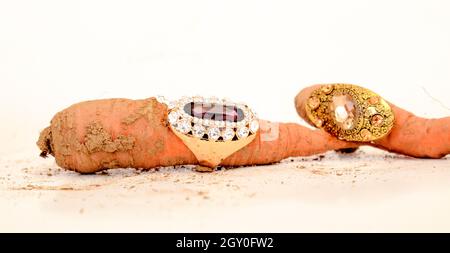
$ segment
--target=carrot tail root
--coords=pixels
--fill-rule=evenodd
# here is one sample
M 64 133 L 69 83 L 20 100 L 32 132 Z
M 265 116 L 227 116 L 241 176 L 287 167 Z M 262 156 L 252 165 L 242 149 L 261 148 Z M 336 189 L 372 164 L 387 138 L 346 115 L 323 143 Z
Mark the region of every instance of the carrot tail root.
M 38 141 L 36 143 L 40 150 L 41 151 L 40 156 L 44 158 L 47 157 L 48 154 L 53 155 L 52 140 L 51 128 L 50 126 L 41 131 Z

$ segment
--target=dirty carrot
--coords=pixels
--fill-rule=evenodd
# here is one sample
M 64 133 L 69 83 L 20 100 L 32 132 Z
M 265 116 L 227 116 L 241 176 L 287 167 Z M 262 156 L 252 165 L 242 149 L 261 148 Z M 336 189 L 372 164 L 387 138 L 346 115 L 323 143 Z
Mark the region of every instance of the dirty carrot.
M 93 173 L 104 169 L 129 167 L 147 169 L 163 166 L 197 164 L 198 162 L 194 155 L 188 148 L 169 128 L 167 124 L 167 106 L 160 103 L 154 98 L 140 100 L 120 99 L 107 99 L 82 102 L 71 106 L 56 114 L 51 121 L 50 125 L 42 131 L 37 143 L 43 157 L 50 155 L 54 156 L 59 166 L 82 173 Z M 236 166 L 266 164 L 274 163 L 289 157 L 307 156 L 337 149 L 354 148 L 357 144 L 340 141 L 321 131 L 315 130 L 293 123 L 274 123 L 260 120 L 261 130 L 253 142 L 222 161 L 221 166 Z

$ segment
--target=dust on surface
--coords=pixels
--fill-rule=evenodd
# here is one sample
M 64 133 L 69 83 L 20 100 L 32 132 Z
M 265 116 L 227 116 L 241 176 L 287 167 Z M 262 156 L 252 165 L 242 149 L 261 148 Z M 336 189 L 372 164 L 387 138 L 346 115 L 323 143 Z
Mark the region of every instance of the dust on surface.
M 9 189 L 14 190 L 46 190 L 65 191 L 72 191 L 91 190 L 99 187 L 102 185 L 96 184 L 92 185 L 88 185 L 80 187 L 76 187 L 71 185 L 60 185 L 56 186 L 52 185 L 39 185 L 29 184 L 25 186 L 16 187 L 12 187 Z

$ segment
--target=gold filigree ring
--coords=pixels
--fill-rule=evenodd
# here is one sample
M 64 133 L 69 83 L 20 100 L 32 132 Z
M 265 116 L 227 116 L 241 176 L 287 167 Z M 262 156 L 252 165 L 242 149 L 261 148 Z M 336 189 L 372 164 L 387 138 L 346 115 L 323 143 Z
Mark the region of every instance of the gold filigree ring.
M 377 140 L 387 135 L 392 129 L 394 122 L 394 114 L 389 104 L 385 101 L 377 94 L 365 88 L 356 85 L 346 84 L 324 84 L 312 92 L 305 105 L 306 114 L 308 118 L 315 126 L 324 130 L 340 139 L 348 141 L 368 142 Z

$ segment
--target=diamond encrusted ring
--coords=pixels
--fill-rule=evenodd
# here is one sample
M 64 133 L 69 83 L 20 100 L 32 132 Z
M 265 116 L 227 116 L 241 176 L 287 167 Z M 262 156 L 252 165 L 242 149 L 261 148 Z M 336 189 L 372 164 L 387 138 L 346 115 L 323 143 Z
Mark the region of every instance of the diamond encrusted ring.
M 235 103 L 226 99 L 220 99 L 213 97 L 205 98 L 200 96 L 184 97 L 175 101 L 169 101 L 161 97 L 157 97 L 158 101 L 167 105 L 168 109 L 167 119 L 170 129 L 184 142 L 197 158 L 200 165 L 210 168 L 216 168 L 224 159 L 253 141 L 259 129 L 259 122 L 254 112 L 245 104 L 239 103 Z

